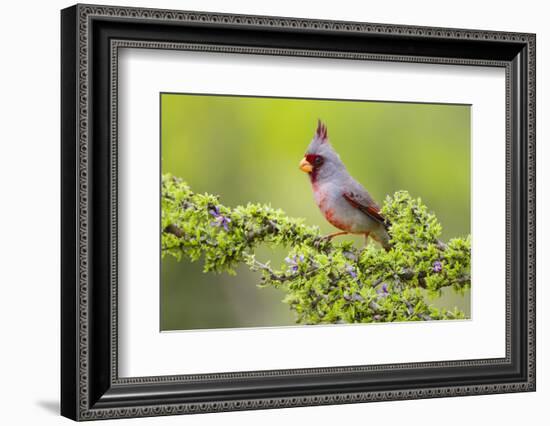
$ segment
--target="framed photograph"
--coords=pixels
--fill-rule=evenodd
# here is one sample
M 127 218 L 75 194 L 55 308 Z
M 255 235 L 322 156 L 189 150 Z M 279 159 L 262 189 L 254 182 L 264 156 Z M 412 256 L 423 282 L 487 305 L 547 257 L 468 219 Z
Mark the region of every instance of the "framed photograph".
M 85 420 L 515 392 L 535 391 L 535 34 L 531 34 L 86 5 L 76 5 L 61 11 L 62 87 L 62 306 L 61 413 L 74 420 Z

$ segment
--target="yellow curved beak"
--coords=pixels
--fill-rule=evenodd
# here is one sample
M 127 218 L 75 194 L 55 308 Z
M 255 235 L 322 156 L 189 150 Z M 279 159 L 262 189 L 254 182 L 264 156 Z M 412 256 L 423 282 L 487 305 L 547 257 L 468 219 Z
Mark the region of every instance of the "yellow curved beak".
M 313 169 L 313 166 L 305 159 L 307 158 L 304 158 L 300 161 L 299 166 L 300 170 L 307 173 L 311 173 Z

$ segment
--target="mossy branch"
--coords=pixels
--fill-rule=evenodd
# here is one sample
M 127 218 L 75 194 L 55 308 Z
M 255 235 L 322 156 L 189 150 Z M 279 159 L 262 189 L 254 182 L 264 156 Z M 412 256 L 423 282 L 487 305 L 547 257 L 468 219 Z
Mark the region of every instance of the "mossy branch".
M 297 322 L 307 324 L 330 323 L 356 323 L 448 319 L 464 318 L 464 313 L 457 309 L 451 311 L 436 308 L 427 302 L 426 293 L 433 298 L 440 296 L 442 287 L 450 287 L 462 294 L 470 285 L 470 237 L 452 239 L 446 243 L 440 242 L 441 226 L 435 217 L 419 199 L 414 199 L 405 191 L 400 191 L 385 200 L 382 212 L 392 225 L 389 230 L 392 248 L 386 252 L 371 244 L 358 250 L 351 242 L 338 243 L 323 239 L 318 228 L 305 225 L 302 220 L 286 216 L 283 211 L 265 205 L 251 204 L 229 208 L 222 205 L 216 195 L 194 193 L 184 181 L 165 174 L 162 181 L 162 256 L 170 255 L 181 261 L 182 256 L 194 261 L 204 258 L 204 272 L 234 272 L 237 265 L 242 263 L 261 274 L 260 285 L 277 287 L 286 291 L 285 301 L 297 314 Z M 285 261 L 278 269 L 255 258 L 255 249 L 261 245 L 284 247 L 290 249 Z

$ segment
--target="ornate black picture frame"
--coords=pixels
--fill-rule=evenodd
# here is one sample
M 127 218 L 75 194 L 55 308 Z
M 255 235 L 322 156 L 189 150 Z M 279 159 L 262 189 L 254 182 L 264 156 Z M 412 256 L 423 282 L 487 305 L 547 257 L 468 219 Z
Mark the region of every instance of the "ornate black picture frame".
M 75 420 L 84 420 L 270 408 L 529 391 L 535 391 L 535 34 L 345 22 L 83 5 L 76 5 L 61 12 L 62 86 L 62 139 L 61 143 L 62 181 L 61 385 L 61 414 Z M 351 59 L 503 67 L 506 72 L 506 206 L 506 354 L 504 358 L 404 364 L 375 365 L 192 375 L 124 378 L 118 377 L 117 336 L 117 108 L 117 52 L 120 47 L 191 50 Z

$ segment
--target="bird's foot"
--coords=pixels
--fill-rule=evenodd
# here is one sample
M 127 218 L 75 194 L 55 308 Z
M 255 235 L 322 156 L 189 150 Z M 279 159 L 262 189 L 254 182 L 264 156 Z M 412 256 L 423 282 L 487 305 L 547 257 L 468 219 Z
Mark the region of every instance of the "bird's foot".
M 329 240 L 327 241 L 333 240 L 331 239 L 337 236 L 350 234 L 348 233 L 350 232 L 342 231 L 341 232 L 337 232 L 329 234 L 325 236 L 321 237 L 324 240 Z

